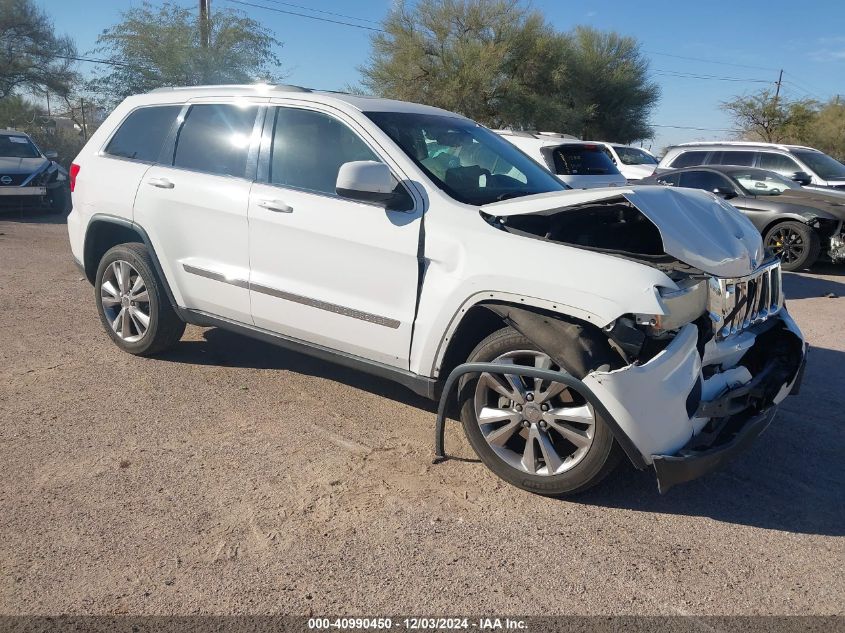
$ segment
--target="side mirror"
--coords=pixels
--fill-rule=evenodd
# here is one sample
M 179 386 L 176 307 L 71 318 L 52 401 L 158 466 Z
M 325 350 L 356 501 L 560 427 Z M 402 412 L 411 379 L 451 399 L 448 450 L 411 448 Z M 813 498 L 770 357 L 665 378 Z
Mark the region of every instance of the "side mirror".
M 373 161 L 353 161 L 342 164 L 338 172 L 336 183 L 336 191 L 338 195 L 355 200 L 374 203 L 386 203 L 392 196 L 396 184 L 388 167 L 384 163 Z
M 52 160 L 54 160 L 58 158 L 58 153 L 55 151 L 51 150 L 49 151 L 45 151 L 44 154 L 45 158 Z
M 790 178 L 803 186 L 809 185 L 812 181 L 812 177 L 807 172 L 801 171 L 796 171 Z
M 728 187 L 717 187 L 711 192 L 727 200 L 737 197 L 736 191 Z

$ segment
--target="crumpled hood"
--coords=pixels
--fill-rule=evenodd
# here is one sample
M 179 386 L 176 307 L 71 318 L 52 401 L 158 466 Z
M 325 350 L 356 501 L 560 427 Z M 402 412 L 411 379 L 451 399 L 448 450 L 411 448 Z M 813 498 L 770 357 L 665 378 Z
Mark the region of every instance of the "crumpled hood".
M 496 216 L 558 213 L 568 207 L 623 196 L 658 228 L 666 253 L 691 266 L 718 277 L 740 277 L 751 274 L 763 261 L 764 253 L 761 235 L 750 221 L 724 200 L 704 191 L 657 186 L 632 186 L 634 187 L 570 191 L 525 197 L 484 205 L 483 212 Z
M 29 158 L 5 157 L 0 156 L 0 175 L 7 174 L 5 175 L 30 174 L 44 167 L 49 161 L 43 157 Z

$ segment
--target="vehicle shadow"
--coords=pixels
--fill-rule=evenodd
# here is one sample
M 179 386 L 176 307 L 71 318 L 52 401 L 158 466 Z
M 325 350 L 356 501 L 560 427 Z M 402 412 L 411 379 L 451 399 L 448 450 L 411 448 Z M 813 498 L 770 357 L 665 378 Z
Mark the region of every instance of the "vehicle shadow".
M 47 214 L 40 211 L 35 211 L 11 209 L 2 209 L 0 212 L 0 222 L 11 222 L 27 224 L 66 224 L 68 213 Z
M 272 369 L 283 370 L 331 380 L 415 407 L 436 414 L 436 403 L 416 394 L 409 389 L 391 381 L 273 345 L 219 328 L 211 328 L 204 331 L 202 341 L 182 341 L 173 349 L 157 357 L 166 361 L 192 364 L 259 369 Z
M 840 281 L 836 279 L 830 279 L 831 276 L 840 277 L 845 277 L 845 270 L 839 270 L 844 267 L 836 267 L 832 266 L 808 273 L 799 274 L 795 273 L 783 273 L 783 283 L 784 293 L 787 300 L 793 300 L 821 297 L 825 297 L 831 293 L 837 297 L 845 297 L 845 281 Z M 824 277 L 817 275 L 826 275 Z
M 841 422 L 845 419 L 845 352 L 818 348 L 811 350 L 801 394 L 787 399 L 769 429 L 744 453 L 724 468 L 695 481 L 680 485 L 661 496 L 658 492 L 653 470 L 638 471 L 628 464 L 623 465 L 598 487 L 565 501 L 645 512 L 707 517 L 724 522 L 790 532 L 839 536 L 845 535 L 845 505 L 843 501 L 845 474 L 842 458 L 845 436 Z M 431 414 L 432 445 L 437 404 L 393 382 L 284 349 L 218 328 L 203 331 L 203 340 L 182 342 L 159 359 L 171 362 L 260 369 L 279 369 L 331 380 L 415 407 Z M 468 458 L 450 457 L 450 461 L 476 461 Z
M 845 470 L 842 457 L 845 446 L 845 368 L 845 352 L 818 348 L 811 350 L 800 395 L 785 399 L 770 428 L 744 452 L 721 470 L 694 481 L 675 487 L 665 495 L 658 495 L 653 470 L 638 471 L 628 464 L 620 468 L 599 486 L 571 500 L 579 503 L 646 512 L 708 517 L 717 521 L 790 532 L 837 536 L 845 535 Z

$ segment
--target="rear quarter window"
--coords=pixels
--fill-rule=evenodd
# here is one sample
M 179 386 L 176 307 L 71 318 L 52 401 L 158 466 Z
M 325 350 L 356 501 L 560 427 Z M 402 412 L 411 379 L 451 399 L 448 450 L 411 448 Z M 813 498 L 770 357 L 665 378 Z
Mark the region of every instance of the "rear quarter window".
M 688 151 L 680 154 L 670 165 L 673 168 L 678 168 L 694 166 L 698 166 L 703 164 L 707 153 L 706 151 Z
M 105 149 L 105 153 L 112 156 L 148 162 L 157 162 L 164 143 L 180 111 L 183 106 L 151 106 L 136 109 L 125 119 L 111 139 Z

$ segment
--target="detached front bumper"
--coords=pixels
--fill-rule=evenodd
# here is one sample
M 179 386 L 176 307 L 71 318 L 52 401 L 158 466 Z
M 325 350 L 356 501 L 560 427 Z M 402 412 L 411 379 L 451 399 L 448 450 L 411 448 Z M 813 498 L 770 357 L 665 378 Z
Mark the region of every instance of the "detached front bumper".
M 633 441 L 645 463 L 654 466 L 661 494 L 679 483 L 694 479 L 720 467 L 748 447 L 768 426 L 774 417 L 778 405 L 790 392 L 795 393 L 800 385 L 807 349 L 800 331 L 784 308 L 778 315 L 743 332 L 741 336 L 731 337 L 700 353 L 696 325 L 686 325 L 668 346 L 648 362 L 608 372 L 592 372 L 583 381 L 606 406 L 623 432 Z

